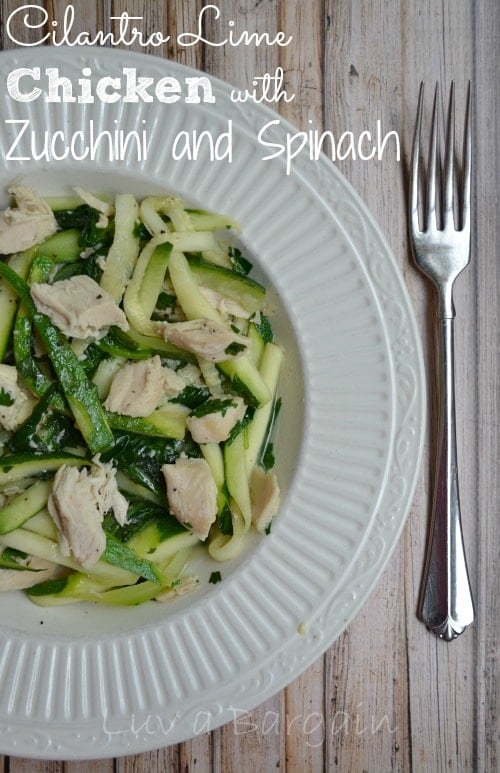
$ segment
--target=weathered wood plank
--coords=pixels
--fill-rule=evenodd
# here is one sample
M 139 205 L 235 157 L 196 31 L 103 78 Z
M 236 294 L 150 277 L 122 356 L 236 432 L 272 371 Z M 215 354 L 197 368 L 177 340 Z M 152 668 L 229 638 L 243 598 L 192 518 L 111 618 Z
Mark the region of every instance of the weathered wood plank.
M 75 18 L 72 35 L 76 36 L 79 32 L 87 31 L 92 38 L 100 31 L 109 32 L 109 15 L 107 12 L 105 3 L 97 4 L 73 3 Z M 67 13 L 68 3 L 61 0 L 45 0 L 44 6 L 46 9 L 48 17 L 46 27 L 46 32 L 55 31 L 58 40 L 62 35 L 65 13 Z M 53 22 L 57 22 L 57 26 L 53 26 Z
M 477 646 L 477 627 L 472 627 L 450 646 L 440 641 L 409 617 L 407 623 L 409 677 L 410 683 L 409 706 L 412 730 L 412 763 L 423 771 L 440 770 L 475 770 L 475 749 L 474 730 L 467 718 L 474 703 L 474 686 L 472 677 Z M 457 310 L 456 335 L 456 358 L 457 434 L 464 534 L 473 586 L 477 570 L 477 547 L 475 520 L 475 498 L 477 467 L 474 449 L 478 443 L 474 418 L 477 404 L 477 382 L 472 370 L 476 357 L 474 269 L 466 271 L 457 284 L 455 296 Z M 469 33 L 472 28 L 471 7 L 466 4 L 459 7 L 449 4 L 439 9 L 429 3 L 419 16 L 412 8 L 407 8 L 403 22 L 406 34 L 415 39 L 424 34 L 430 54 L 415 61 L 415 54 L 407 49 L 409 60 L 404 68 L 406 93 L 416 95 L 419 81 L 424 80 L 430 84 L 440 80 L 447 95 L 451 78 L 456 82 L 459 121 L 457 127 L 461 125 L 463 113 L 465 85 L 471 74 L 472 39 Z M 434 382 L 429 381 L 431 403 L 427 453 L 423 471 L 425 489 L 415 501 L 409 529 L 410 541 L 406 545 L 405 576 L 407 580 L 407 606 L 411 604 L 420 583 L 427 523 L 434 476 L 436 404 Z M 433 298 L 428 305 L 427 332 L 429 355 L 435 358 L 432 319 L 435 307 Z M 406 136 L 410 136 L 414 118 L 414 106 L 406 112 Z M 430 366 L 429 379 L 434 378 L 434 363 Z M 429 713 L 429 705 L 436 707 Z
M 476 182 L 474 187 L 476 227 L 472 242 L 472 259 L 475 265 L 475 324 L 477 328 L 476 360 L 471 368 L 478 379 L 477 389 L 478 399 L 475 418 L 477 425 L 477 477 L 471 519 L 478 527 L 472 534 L 478 545 L 477 568 L 475 581 L 477 614 L 476 631 L 477 646 L 474 700 L 472 711 L 475 736 L 476 770 L 492 771 L 499 768 L 499 744 L 498 739 L 500 687 L 498 676 L 500 625 L 500 595 L 496 581 L 500 538 L 498 511 L 498 409 L 499 383 L 498 352 L 498 292 L 499 282 L 498 245 L 499 219 L 497 198 L 499 173 L 498 134 L 499 105 L 497 84 L 499 64 L 498 37 L 500 10 L 495 0 L 476 5 L 473 21 L 474 39 L 473 71 L 475 87 L 475 114 Z M 491 116 L 492 123 L 483 120 L 483 116 Z
M 404 629 L 404 598 L 401 591 L 404 575 L 401 551 L 397 550 L 375 592 L 345 633 L 327 654 L 326 715 L 326 742 L 327 768 L 334 770 L 406 770 L 409 762 L 409 726 L 407 712 L 407 680 Z M 325 33 L 325 128 L 330 129 L 338 142 L 343 131 L 352 132 L 356 141 L 363 131 L 369 131 L 374 139 L 377 135 L 377 119 L 381 122 L 383 135 L 393 130 L 401 134 L 400 103 L 400 67 L 402 44 L 398 34 L 399 4 L 393 2 L 385 4 L 341 3 L 327 2 Z M 397 159 L 397 142 L 388 143 L 381 160 L 363 160 L 350 158 L 336 163 L 361 196 L 387 236 L 400 264 L 407 256 L 400 250 L 405 241 L 405 221 L 402 171 Z
M 85 761 L 68 761 L 63 763 L 63 773 L 114 773 L 115 768 L 113 759 L 103 759 L 105 760 Z
M 284 691 L 248 712 L 234 705 L 234 721 L 214 732 L 214 770 L 219 771 L 235 770 L 244 773 L 253 773 L 257 770 L 269 771 L 282 767 L 285 756 L 284 727 L 285 708 L 284 701 Z
M 63 773 L 63 762 L 57 762 L 38 760 L 33 760 L 15 757 L 8 757 L 8 770 L 14 773 L 26 773 L 26 771 L 31 771 L 34 773 Z

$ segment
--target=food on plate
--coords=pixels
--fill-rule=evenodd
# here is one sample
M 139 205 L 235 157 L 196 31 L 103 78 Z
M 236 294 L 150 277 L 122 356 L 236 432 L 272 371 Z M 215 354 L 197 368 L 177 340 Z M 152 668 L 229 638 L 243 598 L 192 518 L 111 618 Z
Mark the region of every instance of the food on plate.
M 11 187 L 12 203 L 0 216 L 0 367 L 0 590 L 22 589 L 35 603 L 48 606 L 83 601 L 132 606 L 151 600 L 166 601 L 195 589 L 199 579 L 189 570 L 192 552 L 202 548 L 217 562 L 239 555 L 251 530 L 268 533 L 279 506 L 280 495 L 270 438 L 280 407 L 278 383 L 284 352 L 274 341 L 263 285 L 249 276 L 251 264 L 233 244 L 237 223 L 223 215 L 190 208 L 175 195 L 151 196 L 139 201 L 129 193 L 107 198 L 75 187 L 75 197 L 52 199 L 19 185 Z

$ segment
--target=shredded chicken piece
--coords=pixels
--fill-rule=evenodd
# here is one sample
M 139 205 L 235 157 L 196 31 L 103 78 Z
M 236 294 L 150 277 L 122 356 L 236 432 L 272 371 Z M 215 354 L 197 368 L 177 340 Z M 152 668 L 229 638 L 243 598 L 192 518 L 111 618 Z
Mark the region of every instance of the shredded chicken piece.
M 280 503 L 280 490 L 275 473 L 270 471 L 266 472 L 259 467 L 255 467 L 250 480 L 250 494 L 252 510 L 252 521 L 257 531 L 262 532 L 267 528 L 278 511 Z
M 183 379 L 186 384 L 201 385 L 203 384 L 202 375 L 199 367 L 192 363 L 188 363 L 178 370 L 176 371 L 177 375 Z
M 90 472 L 85 468 L 80 469 L 63 465 L 57 470 L 47 507 L 58 529 L 61 552 L 65 555 L 72 553 L 76 562 L 85 569 L 89 569 L 97 562 L 104 551 L 106 543 L 102 522 L 104 515 L 112 508 L 117 521 L 122 525 L 126 522 L 128 503 L 118 490 L 115 476 L 116 472 L 110 463 L 104 464 L 100 462 L 99 457 L 95 457 Z
M 17 208 L 8 208 L 0 214 L 0 254 L 9 254 L 26 250 L 42 242 L 57 231 L 57 222 L 48 204 L 29 188 L 22 186 L 14 186 L 8 190 L 16 199 Z
M 174 323 L 163 323 L 163 334 L 166 340 L 209 361 L 218 362 L 235 358 L 247 352 L 248 341 L 246 337 L 236 334 L 222 323 L 204 318 L 184 322 Z
M 111 325 L 115 325 L 126 331 L 129 327 L 125 314 L 118 306 L 110 294 L 99 286 L 93 279 L 85 275 L 77 275 L 65 280 L 59 281 L 53 284 L 35 283 L 31 284 L 31 295 L 38 311 L 48 316 L 55 325 L 67 336 L 82 339 L 90 337 L 96 338 Z
M 27 419 L 31 412 L 33 407 L 33 401 L 18 383 L 18 373 L 16 367 L 3 364 L 0 364 L 0 395 L 3 397 L 0 400 L 0 426 L 7 431 L 12 431 L 16 429 Z M 11 402 L 11 405 L 4 405 L 3 402 Z
M 156 600 L 162 602 L 170 601 L 190 593 L 197 589 L 200 580 L 195 576 L 189 576 L 181 579 L 177 584 L 170 588 L 167 588 L 155 597 Z
M 16 590 L 25 589 L 44 581 L 51 579 L 59 573 L 59 569 L 58 565 L 48 561 L 34 557 L 30 557 L 25 563 L 26 569 L 12 569 L 0 568 L 0 592 L 12 590 Z
M 175 396 L 184 388 L 185 382 L 176 375 L 175 371 L 162 366 L 160 357 L 156 355 L 148 359 L 125 363 L 113 377 L 109 393 L 104 405 L 106 409 L 117 413 L 134 417 L 144 417 L 152 413 L 158 405 L 164 395 Z
M 188 382 L 181 374 L 168 367 L 163 366 L 162 370 L 164 393 L 168 398 L 172 398 L 178 396 L 186 386 Z
M 240 397 L 232 397 L 230 401 L 234 404 L 228 406 L 223 409 L 198 417 L 192 415 L 187 418 L 186 425 L 194 441 L 198 443 L 218 443 L 227 440 L 233 428 L 238 422 L 242 420 L 246 410 L 246 406 L 244 400 Z
M 145 360 L 125 363 L 113 377 L 108 395 L 104 405 L 107 410 L 134 417 L 141 417 L 149 415 L 157 406 L 163 394 L 163 384 L 161 375 L 162 367 L 159 355 Z
M 201 540 L 205 540 L 217 514 L 217 487 L 208 463 L 202 458 L 178 458 L 174 464 L 167 464 L 162 466 L 162 471 L 165 478 L 167 489 L 167 496 L 169 508 L 178 521 L 189 529 Z
M 221 312 L 225 316 L 232 316 L 244 319 L 249 319 L 253 312 L 248 311 L 244 306 L 219 292 L 210 288 L 200 285 L 199 289 L 202 294 L 214 308 Z

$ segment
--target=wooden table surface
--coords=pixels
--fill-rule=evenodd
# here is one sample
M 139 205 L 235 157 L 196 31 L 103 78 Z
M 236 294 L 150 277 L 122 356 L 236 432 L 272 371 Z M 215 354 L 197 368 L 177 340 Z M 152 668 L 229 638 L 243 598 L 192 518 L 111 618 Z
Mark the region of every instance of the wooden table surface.
M 274 33 L 281 29 L 294 40 L 290 46 L 215 47 L 200 43 L 187 49 L 175 46 L 176 33 L 195 30 L 203 3 L 196 0 L 88 0 L 75 3 L 75 31 L 112 30 L 110 16 L 143 16 L 143 30 L 162 30 L 172 36 L 172 42 L 146 51 L 197 67 L 246 89 L 255 76 L 283 67 L 286 86 L 296 99 L 273 106 L 300 128 L 316 127 L 359 134 L 380 119 L 385 131 L 396 130 L 401 140 L 402 161 L 388 156 L 380 161 L 347 160 L 337 163 L 377 219 L 396 257 L 412 299 L 427 358 L 435 354 L 432 336 L 433 294 L 410 261 L 405 210 L 408 157 L 420 81 L 449 83 L 454 78 L 461 107 L 469 78 L 474 92 L 474 150 L 472 267 L 459 279 L 456 290 L 457 429 L 465 539 L 477 614 L 475 624 L 450 645 L 429 634 L 416 616 L 432 481 L 432 455 L 436 409 L 432 363 L 428 369 L 429 419 L 421 472 L 406 528 L 373 594 L 353 622 L 321 658 L 285 690 L 252 712 L 245 733 L 230 724 L 186 743 L 137 756 L 90 762 L 44 762 L 4 757 L 4 770 L 13 773 L 60 770 L 101 772 L 207 771 L 370 771 L 497 771 L 497 704 L 496 669 L 499 608 L 495 568 L 498 555 L 498 519 L 495 510 L 496 413 L 495 386 L 497 371 L 495 328 L 498 300 L 495 242 L 498 226 L 498 144 L 495 126 L 500 12 L 497 0 L 243 0 L 220 0 L 221 22 L 235 21 L 235 29 Z M 0 2 L 2 45 L 6 49 L 15 47 L 4 26 L 9 14 L 24 3 L 13 0 Z M 48 22 L 62 18 L 67 2 L 47 0 Z M 214 16 L 206 23 L 206 39 L 217 40 Z M 19 23 L 12 28 L 27 42 L 34 39 Z

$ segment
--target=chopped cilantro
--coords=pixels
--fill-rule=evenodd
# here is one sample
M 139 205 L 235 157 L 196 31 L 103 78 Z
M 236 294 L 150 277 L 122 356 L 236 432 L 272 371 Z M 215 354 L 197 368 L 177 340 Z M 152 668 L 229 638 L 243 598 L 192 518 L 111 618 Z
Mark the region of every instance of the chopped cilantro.
M 270 321 L 268 317 L 261 313 L 260 316 L 260 323 L 254 323 L 257 330 L 264 343 L 268 343 L 272 342 L 274 338 L 273 331 Z
M 65 588 L 68 581 L 67 576 L 55 579 L 47 580 L 31 587 L 26 589 L 27 596 L 41 596 L 61 593 Z
M 35 572 L 40 571 L 26 565 L 26 561 L 29 557 L 29 555 L 21 551 L 9 548 L 5 548 L 0 555 L 0 567 L 3 569 L 9 569 Z
M 225 348 L 225 353 L 229 355 L 234 356 L 245 350 L 248 347 L 244 344 L 234 341 Z
M 275 457 L 273 451 L 273 444 L 269 443 L 266 448 L 262 456 L 261 465 L 265 471 L 268 471 L 274 467 L 275 461 Z
M 219 412 L 224 416 L 230 407 L 236 407 L 237 404 L 230 398 L 225 399 L 215 399 L 207 400 L 196 407 L 194 409 L 190 415 L 196 418 L 200 418 L 209 414 Z
M 158 297 L 156 304 L 156 308 L 162 310 L 172 310 L 175 306 L 177 300 L 175 295 L 165 292 L 161 292 Z
M 64 210 L 53 212 L 59 227 L 64 230 L 69 229 L 80 229 L 79 241 L 79 245 L 83 250 L 87 247 L 101 247 L 105 249 L 109 248 L 113 240 L 114 228 L 114 223 L 112 220 L 106 228 L 100 228 L 96 226 L 101 216 L 101 212 L 86 204 L 84 204 L 73 210 Z
M 209 578 L 209 583 L 214 584 L 219 583 L 222 579 L 221 572 L 219 571 L 215 571 L 213 572 L 212 572 Z
M 58 269 L 53 278 L 53 283 L 79 275 L 87 275 L 99 284 L 102 274 L 102 270 L 99 264 L 99 257 L 97 253 L 87 258 L 73 262 L 64 264 Z
M 233 265 L 233 269 L 237 272 L 244 275 L 248 275 L 252 268 L 252 264 L 249 260 L 244 257 L 239 249 L 230 246 L 229 250 L 229 254 Z
M 233 534 L 233 529 L 232 516 L 231 511 L 229 507 L 226 502 L 220 514 L 219 513 L 217 524 L 220 531 L 223 535 L 229 536 Z
M 15 401 L 13 397 L 2 387 L 0 387 L 0 405 L 3 406 L 9 406 L 13 405 Z
M 262 446 L 260 457 L 257 463 L 266 471 L 271 469 L 274 464 L 274 456 L 272 444 L 269 441 L 275 422 L 281 408 L 281 397 L 278 397 L 273 404 L 267 428 L 264 442 Z
M 265 527 L 265 534 L 268 535 L 272 532 L 271 531 L 272 522 L 268 522 L 270 523 Z
M 234 425 L 227 440 L 225 442 L 229 445 L 233 442 L 238 435 L 245 430 L 253 417 L 255 410 L 249 406 L 246 411 L 246 412 L 242 419 Z
M 133 236 L 141 241 L 148 241 L 151 237 L 150 233 L 146 227 L 142 222 L 138 220 L 134 226 L 133 232 Z
M 192 409 L 196 408 L 201 404 L 206 402 L 210 394 L 208 388 L 204 386 L 199 386 L 192 384 L 188 384 L 176 397 L 171 399 L 170 402 L 183 404 Z
M 162 321 L 165 317 L 174 312 L 177 300 L 176 296 L 165 292 L 161 292 L 157 300 L 155 310 L 152 316 L 152 319 Z

